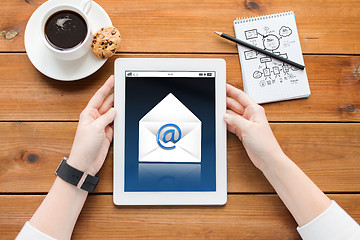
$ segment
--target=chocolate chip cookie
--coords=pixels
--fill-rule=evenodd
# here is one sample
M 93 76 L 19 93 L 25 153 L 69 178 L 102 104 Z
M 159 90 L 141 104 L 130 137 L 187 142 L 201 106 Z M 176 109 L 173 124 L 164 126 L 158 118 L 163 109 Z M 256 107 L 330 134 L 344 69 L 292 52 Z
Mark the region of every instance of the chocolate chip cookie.
M 120 45 L 121 39 L 120 32 L 115 27 L 111 26 L 107 27 L 104 27 L 99 30 L 94 34 L 93 39 L 92 46 L 92 50 L 95 56 L 101 59 L 105 59 L 110 57 L 114 55 L 119 47 Z

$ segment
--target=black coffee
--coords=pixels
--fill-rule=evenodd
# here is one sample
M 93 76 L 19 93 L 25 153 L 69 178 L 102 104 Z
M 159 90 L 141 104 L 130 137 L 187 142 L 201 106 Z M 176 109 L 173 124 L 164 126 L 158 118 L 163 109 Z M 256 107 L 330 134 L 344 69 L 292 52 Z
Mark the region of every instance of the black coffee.
M 75 47 L 81 44 L 85 40 L 87 32 L 87 26 L 85 21 L 82 16 L 75 12 L 68 10 L 63 10 L 55 13 L 49 17 L 45 25 L 45 30 L 44 28 L 46 38 L 50 45 L 55 48 L 61 50 L 67 50 Z

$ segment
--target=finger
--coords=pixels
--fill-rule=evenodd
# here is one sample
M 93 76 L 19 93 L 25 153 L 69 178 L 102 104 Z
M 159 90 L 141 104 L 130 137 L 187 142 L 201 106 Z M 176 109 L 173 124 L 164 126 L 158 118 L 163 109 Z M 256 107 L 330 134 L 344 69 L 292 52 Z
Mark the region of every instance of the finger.
M 100 107 L 99 109 L 99 113 L 102 114 L 106 113 L 110 108 L 114 106 L 114 94 L 109 95 L 106 99 L 105 99 L 103 103 Z
M 102 115 L 97 119 L 96 118 L 95 123 L 99 125 L 101 129 L 105 129 L 107 125 L 114 121 L 116 114 L 116 110 L 114 108 L 110 108 L 106 113 Z
M 112 130 L 112 131 L 114 135 L 114 121 L 111 125 L 110 123 L 110 126 Z M 113 137 L 112 136 L 112 138 L 113 138 Z
M 230 110 L 227 110 L 226 114 L 224 116 L 224 121 L 229 125 L 233 127 L 237 128 L 241 131 L 248 126 L 249 123 L 250 122 L 241 116 Z
M 247 107 L 242 116 L 246 119 L 248 119 L 257 122 L 262 122 L 267 121 L 264 108 L 262 106 L 255 104 L 257 105 L 252 105 L 248 107 Z
M 232 98 L 228 97 L 226 99 L 227 107 L 234 111 L 235 112 L 242 115 L 244 113 L 245 109 L 239 102 Z
M 87 106 L 98 109 L 103 103 L 104 100 L 109 93 L 112 88 L 113 88 L 114 84 L 114 77 L 112 74 L 104 84 L 94 95 L 90 100 Z
M 235 133 L 236 127 L 237 126 L 230 125 L 226 123 L 227 127 L 227 131 L 228 130 L 233 133 Z M 236 114 L 234 112 L 226 110 L 228 111 L 227 114 Z M 224 122 L 225 120 L 225 115 L 224 117 Z
M 230 109 L 228 109 L 227 108 L 226 113 L 233 115 L 238 115 L 238 114 Z
M 242 106 L 246 108 L 246 107 L 250 105 L 257 104 L 257 103 L 252 100 L 249 96 L 242 91 L 228 84 L 227 83 L 226 89 L 226 93 L 233 98 L 239 102 Z
M 110 141 L 108 142 L 112 142 L 113 138 L 113 129 L 109 124 L 107 127 L 106 125 L 105 132 L 106 138 Z
M 236 132 L 236 128 L 235 127 L 228 124 L 226 124 L 227 126 L 227 130 L 230 131 L 230 132 L 235 134 Z

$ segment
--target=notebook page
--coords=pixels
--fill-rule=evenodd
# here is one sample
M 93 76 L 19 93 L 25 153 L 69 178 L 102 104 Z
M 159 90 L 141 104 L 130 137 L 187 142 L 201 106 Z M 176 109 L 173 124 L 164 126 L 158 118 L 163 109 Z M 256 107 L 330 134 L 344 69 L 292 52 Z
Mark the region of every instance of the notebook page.
M 302 70 L 245 47 L 238 44 L 238 49 L 245 92 L 253 98 L 257 103 L 261 103 L 307 97 L 310 93 L 306 70 Z M 237 38 L 256 46 L 279 55 L 297 63 L 304 65 L 296 24 L 294 12 L 283 13 L 270 15 L 241 20 L 235 20 L 234 25 L 235 33 Z

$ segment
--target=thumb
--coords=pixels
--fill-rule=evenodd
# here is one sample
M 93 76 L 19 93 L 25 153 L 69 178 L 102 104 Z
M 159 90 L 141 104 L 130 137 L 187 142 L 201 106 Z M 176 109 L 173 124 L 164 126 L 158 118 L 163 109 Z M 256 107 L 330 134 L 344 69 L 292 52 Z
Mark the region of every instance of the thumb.
M 116 110 L 114 108 L 110 108 L 108 111 L 97 119 L 96 120 L 97 124 L 103 129 L 113 121 L 114 121 L 116 114 Z
M 229 125 L 233 127 L 237 128 L 241 131 L 247 127 L 249 123 L 246 119 L 239 115 L 234 113 L 233 114 L 229 113 L 226 113 L 224 116 L 224 121 Z

